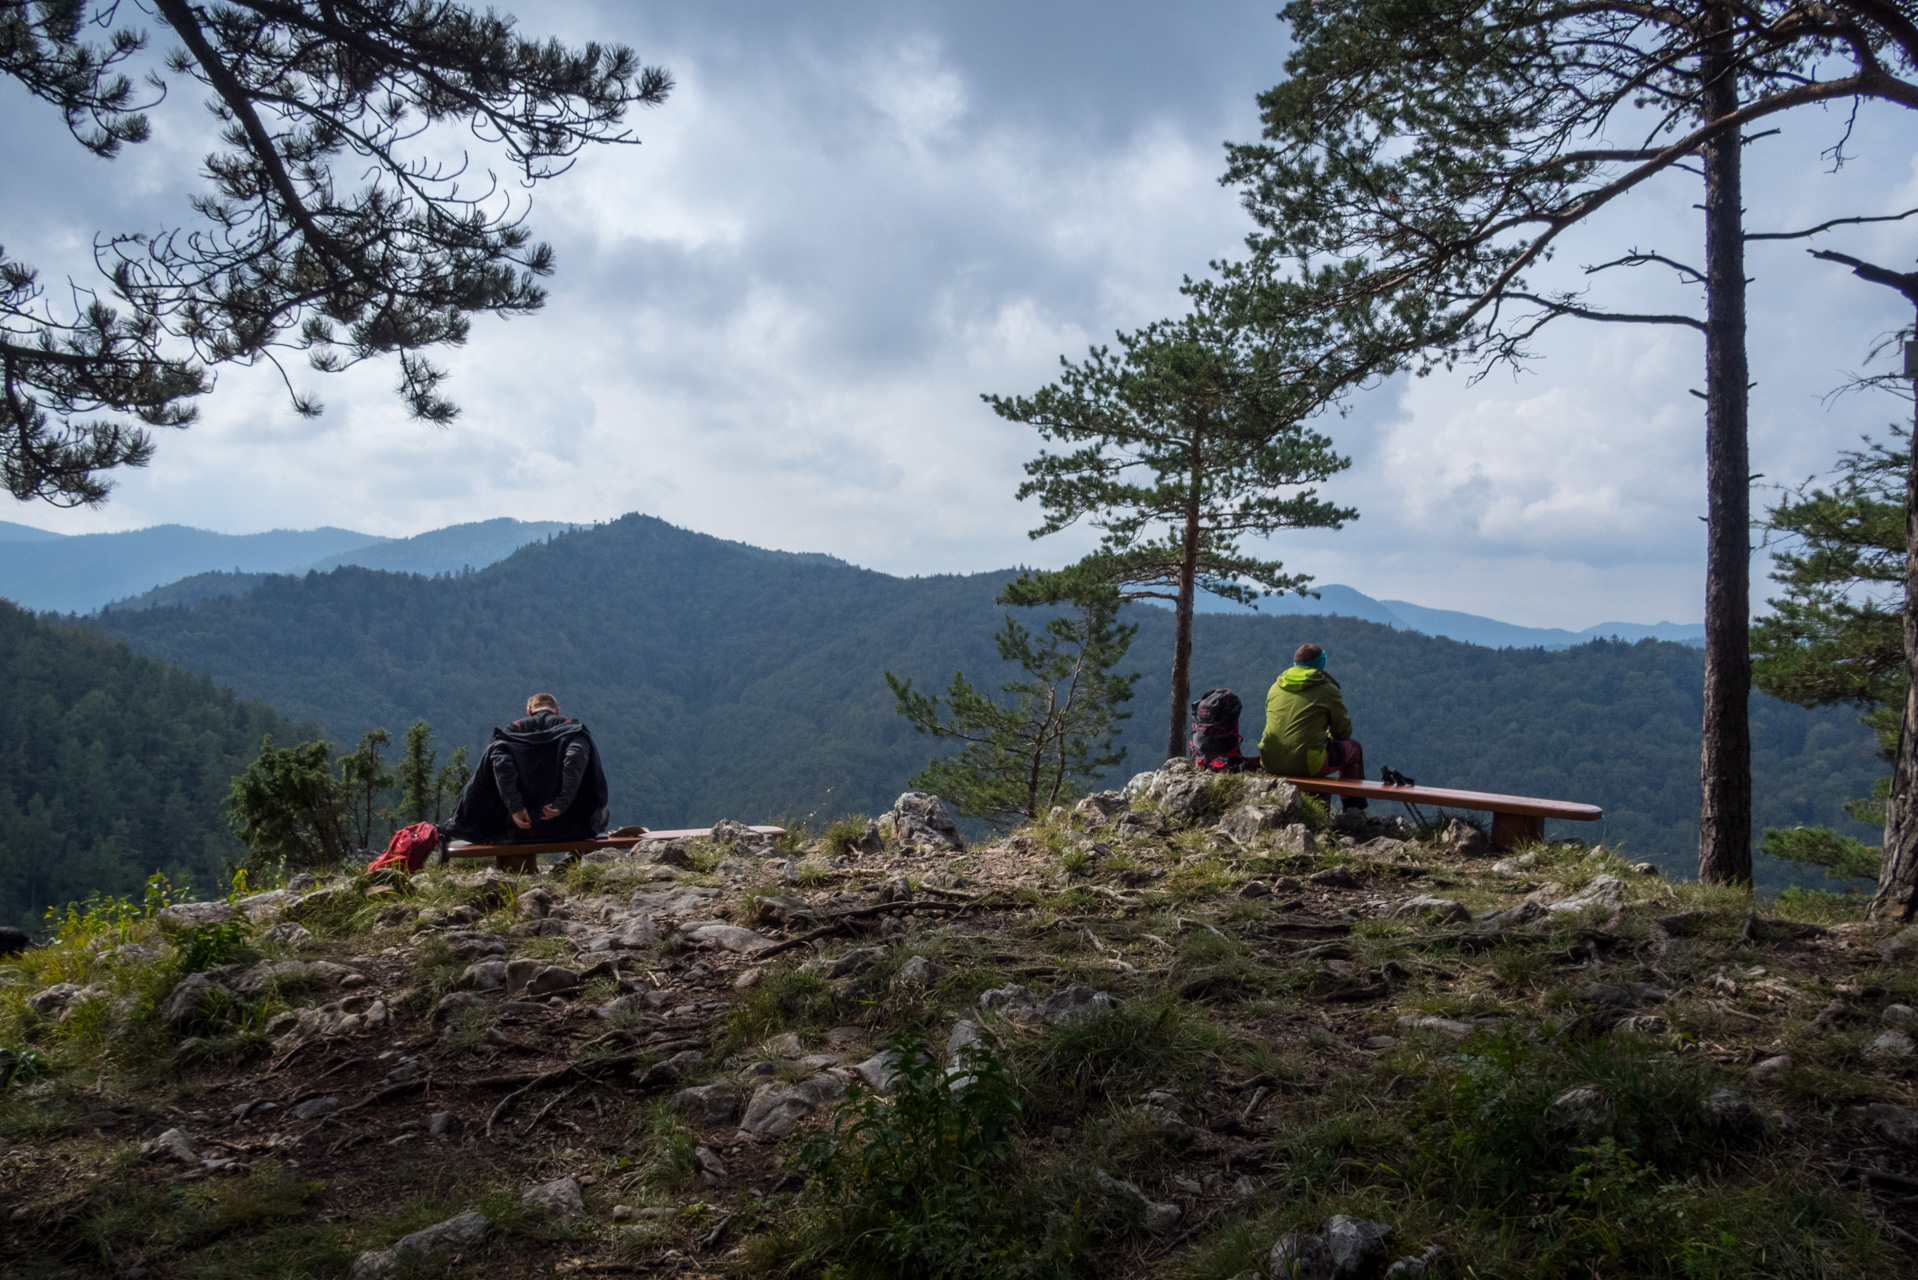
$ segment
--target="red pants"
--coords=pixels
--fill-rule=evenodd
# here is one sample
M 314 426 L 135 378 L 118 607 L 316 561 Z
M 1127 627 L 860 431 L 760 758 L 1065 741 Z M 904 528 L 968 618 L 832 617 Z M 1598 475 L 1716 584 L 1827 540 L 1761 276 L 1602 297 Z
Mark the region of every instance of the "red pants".
M 1353 739 L 1329 741 L 1327 748 L 1326 763 L 1317 776 L 1324 777 L 1336 776 L 1342 780 L 1363 782 L 1365 775 L 1361 744 Z M 1368 807 L 1368 803 L 1363 797 L 1341 797 L 1341 810 L 1361 810 Z

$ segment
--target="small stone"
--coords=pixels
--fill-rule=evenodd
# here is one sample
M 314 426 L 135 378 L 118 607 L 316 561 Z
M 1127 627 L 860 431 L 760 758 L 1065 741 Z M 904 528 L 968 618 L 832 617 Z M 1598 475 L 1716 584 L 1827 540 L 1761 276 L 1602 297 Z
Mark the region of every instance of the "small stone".
M 1396 907 L 1391 913 L 1394 918 L 1410 916 L 1431 917 L 1439 923 L 1456 923 L 1471 920 L 1471 910 L 1457 901 L 1422 895 L 1408 900 Z
M 1907 1058 L 1913 1056 L 1915 1047 L 1912 1039 L 1901 1031 L 1895 1029 L 1887 1031 L 1871 1043 L 1865 1051 L 1869 1056 L 1889 1058 Z
M 1335 1274 L 1334 1265 L 1324 1238 L 1316 1234 L 1286 1233 L 1274 1244 L 1267 1258 L 1266 1273 L 1272 1280 L 1332 1280 Z
M 698 945 L 739 953 L 746 953 L 776 945 L 772 940 L 747 928 L 719 923 L 702 923 L 684 933 L 687 939 Z
M 1741 1131 L 1749 1131 L 1763 1128 L 1763 1120 L 1758 1111 L 1744 1095 L 1733 1089 L 1721 1087 L 1708 1095 L 1702 1105 L 1702 1109 L 1709 1118 L 1729 1128 Z
M 1450 1019 L 1434 1016 L 1405 1015 L 1396 1020 L 1400 1031 L 1417 1030 L 1437 1031 L 1459 1040 L 1470 1034 L 1474 1028 L 1470 1024 Z
M 506 986 L 508 965 L 496 959 L 470 964 L 455 981 L 455 987 L 465 990 L 497 990 Z
M 520 1203 L 527 1208 L 559 1216 L 583 1212 L 584 1204 L 580 1185 L 574 1178 L 564 1177 L 531 1187 L 521 1194 Z
M 837 1100 L 846 1090 L 846 1082 L 838 1077 L 823 1073 L 801 1082 L 769 1081 L 760 1085 L 754 1092 L 739 1125 L 741 1131 L 755 1137 L 781 1138 L 790 1134 L 800 1121 L 817 1112 L 826 1104 Z
M 527 983 L 524 994 L 529 998 L 547 997 L 570 994 L 578 990 L 581 984 L 580 973 L 560 966 L 546 965 L 539 969 Z
M 412 1255 L 439 1256 L 456 1254 L 475 1247 L 484 1241 L 488 1228 L 485 1216 L 477 1211 L 467 1211 L 452 1218 L 403 1237 L 388 1249 L 368 1251 L 359 1255 L 352 1272 L 352 1280 L 364 1280 L 394 1269 L 402 1257 Z
M 754 988 L 763 980 L 764 970 L 760 968 L 749 968 L 741 973 L 733 984 L 736 990 L 748 990 Z
M 1659 875 L 1659 867 L 1654 863 L 1647 861 L 1643 861 L 1632 864 L 1631 869 L 1635 874 L 1650 876 Z
M 1749 1071 L 1753 1079 L 1762 1081 L 1769 1080 L 1792 1068 L 1794 1064 L 1793 1059 L 1788 1054 L 1779 1054 L 1765 1059 L 1754 1065 Z
M 888 1093 L 897 1074 L 897 1068 L 902 1056 L 895 1050 L 884 1050 L 853 1066 L 852 1070 L 869 1089 L 882 1094 Z
M 434 1007 L 434 1020 L 441 1020 L 456 1012 L 471 1009 L 485 1009 L 485 1001 L 470 992 L 455 991 L 441 998 Z
M 1918 925 L 1911 925 L 1878 943 L 1878 949 L 1887 964 L 1907 963 L 1918 958 Z
M 1440 838 L 1440 844 L 1453 853 L 1461 855 L 1478 855 L 1489 851 L 1491 846 L 1487 837 L 1479 828 L 1461 819 L 1455 818 L 1448 822 Z
M 612 1221 L 621 1222 L 633 1220 L 636 1216 L 636 1212 L 631 1206 L 623 1205 L 614 1205 L 611 1214 Z
M 1395 1037 L 1381 1034 L 1368 1037 L 1364 1042 L 1367 1048 L 1377 1051 L 1387 1050 L 1396 1047 L 1400 1041 Z
M 876 964 L 884 957 L 885 951 L 884 947 L 861 947 L 851 949 L 835 957 L 817 957 L 799 966 L 799 972 L 832 980 L 860 973 Z
M 1278 852 L 1299 856 L 1311 855 L 1319 851 L 1319 841 L 1310 829 L 1302 823 L 1292 823 L 1279 830 L 1272 842 L 1274 849 Z
M 449 1129 L 453 1117 L 451 1112 L 445 1111 L 431 1113 L 428 1124 L 428 1135 L 436 1139 L 445 1137 Z
M 713 1084 L 682 1089 L 671 1096 L 669 1107 L 698 1127 L 711 1128 L 733 1123 L 740 1113 L 742 1094 L 740 1086 L 732 1081 L 722 1081 Z
M 1896 1145 L 1911 1148 L 1918 1148 L 1918 1111 L 1885 1102 L 1847 1108 L 1846 1115 L 1855 1121 L 1863 1123 Z
M 341 1107 L 340 1099 L 336 1096 L 307 1099 L 293 1108 L 291 1114 L 297 1120 L 309 1120 L 333 1113 Z
M 1135 1183 L 1115 1178 L 1101 1170 L 1094 1170 L 1094 1179 L 1102 1189 L 1134 1206 L 1143 1216 L 1145 1229 L 1150 1233 L 1160 1234 L 1176 1226 L 1184 1212 L 1178 1205 L 1152 1201 Z
M 1885 1007 L 1881 1014 L 1881 1021 L 1886 1027 L 1899 1028 L 1909 1026 L 1918 1021 L 1918 1011 L 1907 1005 L 1900 1003 L 1895 1003 Z
M 701 1171 L 702 1178 L 708 1185 L 715 1184 L 723 1180 L 727 1173 L 727 1166 L 722 1157 L 708 1147 L 700 1146 L 695 1149 L 694 1158 Z
M 1343 867 L 1333 867 L 1315 873 L 1308 877 L 1310 883 L 1321 888 L 1354 889 L 1362 887 L 1362 882 L 1350 869 Z
M 1609 1122 L 1613 1113 L 1613 1105 L 1610 1095 L 1603 1089 L 1595 1085 L 1581 1084 L 1566 1089 L 1553 1099 L 1548 1109 L 1552 1119 L 1561 1124 L 1581 1128 L 1599 1127 Z
M 1368 1268 L 1384 1254 L 1392 1229 L 1389 1225 L 1374 1221 L 1353 1218 L 1343 1214 L 1334 1216 L 1327 1222 L 1323 1238 L 1336 1273 L 1341 1275 L 1357 1273 Z
M 198 1165 L 199 1158 L 192 1148 L 186 1134 L 178 1128 L 169 1128 L 141 1142 L 139 1150 L 141 1157 L 147 1159 L 167 1159 L 190 1165 Z
M 925 956 L 913 956 L 904 962 L 894 974 L 892 985 L 897 989 L 923 988 L 930 985 L 937 977 L 936 966 Z
M 1627 899 L 1627 893 L 1623 882 L 1610 875 L 1599 875 L 1582 890 L 1557 902 L 1548 905 L 1547 910 L 1554 913 L 1564 913 L 1598 908 L 1615 909 L 1624 906 Z

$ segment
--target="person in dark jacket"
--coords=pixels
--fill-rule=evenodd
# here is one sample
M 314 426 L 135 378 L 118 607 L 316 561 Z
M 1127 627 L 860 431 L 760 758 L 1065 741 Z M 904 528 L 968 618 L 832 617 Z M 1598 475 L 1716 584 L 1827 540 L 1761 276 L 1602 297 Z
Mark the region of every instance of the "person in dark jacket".
M 440 828 L 446 836 L 478 843 L 555 843 L 591 839 L 604 830 L 608 819 L 608 791 L 601 759 L 588 729 L 579 721 L 562 714 L 553 695 L 542 693 L 527 699 L 526 716 L 503 729 L 495 729 L 474 773 L 459 798 L 453 819 Z
M 1326 657 L 1320 645 L 1304 644 L 1295 652 L 1294 665 L 1282 673 L 1268 694 L 1266 723 L 1260 742 L 1261 766 L 1266 772 L 1282 776 L 1311 777 L 1336 776 L 1345 780 L 1364 780 L 1363 748 L 1351 737 L 1353 728 L 1338 682 L 1325 671 Z M 1364 798 L 1342 797 L 1342 809 L 1364 809 L 1368 805 Z

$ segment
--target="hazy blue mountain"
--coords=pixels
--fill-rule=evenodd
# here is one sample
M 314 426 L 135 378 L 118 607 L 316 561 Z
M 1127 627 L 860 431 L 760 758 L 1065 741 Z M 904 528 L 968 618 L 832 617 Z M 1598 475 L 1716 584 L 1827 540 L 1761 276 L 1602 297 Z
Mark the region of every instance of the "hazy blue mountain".
M 992 601 L 1012 572 L 905 579 L 794 555 L 760 552 L 633 515 L 608 524 L 554 537 L 475 574 L 428 579 L 358 569 L 267 579 L 243 596 L 212 599 L 196 607 L 109 612 L 88 621 L 145 653 L 204 673 L 348 744 L 364 729 L 430 720 L 447 745 L 479 745 L 535 691 L 549 690 L 593 728 L 606 755 L 617 821 L 662 826 L 884 810 L 932 748 L 894 713 L 885 670 L 941 690 L 956 669 L 987 686 L 1006 678 L 991 638 L 1006 612 Z M 1224 684 L 1242 693 L 1247 736 L 1260 732 L 1265 691 L 1303 639 L 1331 649 L 1373 771 L 1386 764 L 1426 782 L 1589 801 L 1607 808 L 1605 822 L 1562 832 L 1606 839 L 1682 873 L 1694 864 L 1703 654 L 1691 647 L 1654 641 L 1493 650 L 1354 618 L 1208 614 L 1197 620 L 1193 691 Z M 1847 710 L 1808 711 L 1761 697 L 1752 700 L 1758 823 L 1844 822 L 1839 806 L 1883 772 L 1871 736 Z M 1137 608 L 1133 659 L 1143 674 L 1124 739 L 1129 758 L 1114 780 L 1164 758 L 1172 620 L 1164 610 Z
M 181 604 L 251 589 L 263 574 L 296 574 L 351 565 L 429 575 L 486 567 L 522 547 L 578 525 L 551 521 L 524 522 L 503 518 L 453 526 L 402 539 L 389 539 L 337 528 L 229 536 L 170 524 L 121 533 L 66 536 L 0 523 L 0 539 L 9 549 L 0 560 L 0 596 L 40 612 L 81 613 L 108 606 L 139 609 L 158 604 Z
M 1212 613 L 1260 613 L 1277 616 L 1342 616 L 1374 622 L 1400 629 L 1495 648 L 1526 647 L 1564 648 L 1597 639 L 1662 640 L 1697 646 L 1703 645 L 1703 624 L 1609 622 L 1579 630 L 1528 627 L 1457 611 L 1437 609 L 1396 600 L 1379 600 L 1345 585 L 1329 584 L 1315 588 L 1316 596 L 1273 596 L 1261 600 L 1256 611 L 1218 597 L 1202 597 L 1198 611 Z
M 397 572 L 432 575 L 486 567 L 501 560 L 528 544 L 581 526 L 575 523 L 545 521 L 523 522 L 507 517 L 443 528 L 407 538 L 387 540 L 319 560 L 296 571 L 307 569 L 325 571 L 349 565 Z
M 0 544 L 34 543 L 58 540 L 65 536 L 57 533 L 11 522 L 0 521 Z
M 303 531 L 280 530 L 250 535 L 226 535 L 174 524 L 132 531 L 81 535 L 11 545 L 0 559 L 0 596 L 38 612 L 81 613 L 189 576 L 215 570 L 251 573 L 284 571 L 378 541 L 369 535 L 334 527 Z

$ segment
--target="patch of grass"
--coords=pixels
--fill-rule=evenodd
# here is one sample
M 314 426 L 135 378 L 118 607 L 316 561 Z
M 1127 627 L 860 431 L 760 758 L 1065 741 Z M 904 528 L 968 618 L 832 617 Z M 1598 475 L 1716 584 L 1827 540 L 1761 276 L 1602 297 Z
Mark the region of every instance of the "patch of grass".
M 816 974 L 803 974 L 794 969 L 782 969 L 767 974 L 728 1014 L 721 1055 L 729 1054 L 787 1030 L 823 1029 L 832 1024 L 835 1006 L 827 980 Z
M 869 819 L 859 815 L 841 815 L 829 824 L 820 838 L 822 849 L 828 857 L 844 857 L 849 856 L 855 843 L 864 838 Z
M 1853 890 L 1834 892 L 1792 886 L 1781 892 L 1773 904 L 1776 915 L 1794 920 L 1827 924 L 1866 919 L 1871 898 L 1869 894 Z
M 1132 1101 L 1150 1089 L 1196 1087 L 1207 1078 L 1226 1048 L 1226 1036 L 1200 1013 L 1170 997 L 1128 1000 L 1112 1012 L 1049 1028 L 1037 1035 L 1012 1038 L 1005 1050 L 1022 1094 L 1029 1124 L 1045 1126 L 1081 1118 L 1115 1100 Z

